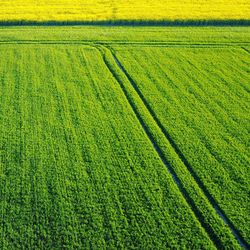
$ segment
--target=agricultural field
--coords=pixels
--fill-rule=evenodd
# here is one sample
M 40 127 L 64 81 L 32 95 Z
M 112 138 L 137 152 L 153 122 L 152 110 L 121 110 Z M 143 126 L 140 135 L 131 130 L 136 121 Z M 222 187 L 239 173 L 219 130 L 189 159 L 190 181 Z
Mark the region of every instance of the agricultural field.
M 202 248 L 213 249 L 215 246 L 185 200 L 171 176 L 167 171 L 143 130 L 132 109 L 126 100 L 121 89 L 106 66 L 97 49 L 88 46 L 26 45 L 2 45 L 1 50 L 1 138 L 1 222 L 1 249 L 51 249 L 72 248 L 77 249 L 130 248 L 139 247 L 145 249 L 154 247 L 161 248 L 192 246 L 194 248 Z
M 210 48 L 201 46 L 188 48 L 184 46 L 176 48 L 168 47 L 127 48 L 114 46 L 114 52 L 124 69 L 133 81 L 139 94 L 165 136 L 171 141 L 173 146 L 187 168 L 192 169 L 194 178 L 201 182 L 204 190 L 209 193 L 228 218 L 239 230 L 246 239 L 250 242 L 250 229 L 249 206 L 250 202 L 249 189 L 249 181 L 250 177 L 249 168 L 249 123 L 250 111 L 249 95 L 250 89 L 249 82 L 250 56 L 243 48 L 230 48 L 226 47 Z
M 95 0 L 55 0 L 51 1 L 45 0 L 41 1 L 29 0 L 25 1 L 19 0 L 4 0 L 0 2 L 0 21 L 22 21 L 26 22 L 31 21 L 37 22 L 58 21 L 101 21 L 138 20 L 142 21 L 153 20 L 159 21 L 166 20 L 172 21 L 179 20 L 185 21 L 190 20 L 250 20 L 250 4 L 248 0 L 213 0 L 209 1 L 205 0 L 194 1 L 190 0 L 183 1 L 173 0 L 166 1 L 158 0 L 146 0 L 148 1 L 136 0 L 131 1 L 125 0 L 103 0 L 99 1 Z
M 7 249 L 219 249 L 248 249 L 250 242 L 250 220 L 249 216 L 250 198 L 249 170 L 250 160 L 249 148 L 250 86 L 250 27 L 165 28 L 161 27 L 1 27 L 0 32 L 0 233 L 0 249 Z

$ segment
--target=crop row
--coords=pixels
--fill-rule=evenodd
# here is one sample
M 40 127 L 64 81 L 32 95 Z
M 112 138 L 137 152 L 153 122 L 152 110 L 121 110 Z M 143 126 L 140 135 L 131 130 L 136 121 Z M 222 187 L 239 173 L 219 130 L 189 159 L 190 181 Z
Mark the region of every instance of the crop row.
M 216 247 L 200 224 L 149 141 L 119 85 L 105 64 L 97 50 L 86 46 L 20 45 L 1 46 L 0 79 L 0 145 L 1 149 L 0 154 L 0 249 L 7 249 L 134 249 L 193 248 L 212 249 Z
M 187 46 L 190 44 L 202 45 L 211 45 L 216 46 L 222 44 L 229 44 L 233 45 L 244 44 L 249 44 L 250 38 L 250 27 L 177 27 L 139 27 L 137 26 L 132 29 L 130 27 L 98 26 L 77 26 L 63 27 L 59 26 L 47 27 L 34 26 L 28 27 L 24 26 L 20 27 L 6 27 L 0 26 L 0 42 L 12 42 L 16 43 L 25 42 L 49 42 L 82 43 L 86 42 L 95 43 L 103 43 L 110 44 L 115 43 L 121 45 L 127 45 L 129 46 L 138 44 L 138 46 L 159 44 L 160 45 L 181 45 L 183 44 Z
M 114 47 L 117 57 L 133 80 L 144 99 L 163 130 L 167 131 L 196 175 L 231 222 L 244 238 L 249 243 L 249 215 L 248 211 L 249 203 L 249 156 L 248 148 L 249 118 L 249 56 L 240 48 L 227 49 L 223 48 L 212 49 L 204 48 L 129 48 Z

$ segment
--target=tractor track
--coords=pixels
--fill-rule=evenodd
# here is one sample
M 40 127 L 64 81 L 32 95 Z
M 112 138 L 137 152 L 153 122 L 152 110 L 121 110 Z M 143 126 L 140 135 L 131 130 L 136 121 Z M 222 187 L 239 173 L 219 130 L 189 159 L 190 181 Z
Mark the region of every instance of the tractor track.
M 119 68 L 126 77 L 129 82 L 137 94 L 140 98 L 146 109 L 149 113 L 157 125 L 176 153 L 191 175 L 208 200 L 218 216 L 221 218 L 224 223 L 230 230 L 242 248 L 246 249 L 250 248 L 249 244 L 245 241 L 233 224 L 228 218 L 207 189 L 204 184 L 195 172 L 190 164 L 187 159 L 181 151 L 169 133 L 162 124 L 158 118 L 156 114 L 147 102 L 141 91 L 139 89 L 135 82 L 130 75 L 122 65 L 114 53 L 111 49 L 105 46 L 111 53 L 114 61 Z M 222 249 L 223 245 L 209 224 L 205 222 L 204 217 L 196 206 L 193 200 L 190 196 L 172 167 L 164 156 L 160 147 L 158 146 L 150 132 L 146 124 L 141 117 L 140 113 L 136 109 L 135 105 L 129 96 L 127 91 L 117 76 L 115 71 L 110 65 L 100 48 L 97 45 L 96 47 L 101 53 L 105 64 L 113 76 L 119 84 L 125 96 L 136 116 L 140 124 L 158 155 L 165 166 L 168 170 L 179 189 L 186 201 L 192 209 L 197 218 L 202 226 L 206 231 L 210 238 L 218 249 Z

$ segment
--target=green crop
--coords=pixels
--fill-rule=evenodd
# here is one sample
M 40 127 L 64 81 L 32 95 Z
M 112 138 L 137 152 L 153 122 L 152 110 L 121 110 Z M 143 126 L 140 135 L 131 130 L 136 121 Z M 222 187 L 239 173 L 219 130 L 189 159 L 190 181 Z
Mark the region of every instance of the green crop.
M 135 82 L 145 99 L 153 114 L 162 126 L 164 131 L 167 131 L 180 150 L 195 173 L 224 212 L 248 242 L 250 225 L 249 216 L 249 207 L 250 201 L 248 193 L 250 188 L 248 181 L 250 177 L 248 167 L 250 162 L 248 148 L 249 118 L 249 68 L 250 64 L 249 55 L 241 48 L 229 48 L 225 47 L 217 48 L 198 47 L 194 48 L 126 48 L 115 48 L 117 56 Z
M 1 27 L 0 35 L 0 249 L 7 249 L 217 249 L 239 249 L 249 244 L 249 160 L 248 144 L 249 128 L 249 27 L 215 28 L 117 27 Z M 221 210 L 226 220 L 220 214 Z

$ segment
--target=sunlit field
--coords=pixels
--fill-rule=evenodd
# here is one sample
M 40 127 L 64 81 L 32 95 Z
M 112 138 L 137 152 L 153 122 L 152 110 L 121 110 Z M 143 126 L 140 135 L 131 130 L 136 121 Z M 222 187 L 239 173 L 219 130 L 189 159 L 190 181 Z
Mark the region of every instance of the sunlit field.
M 185 249 L 232 249 L 237 250 L 250 249 L 250 170 L 249 132 L 250 123 L 250 0 L 85 0 L 0 0 L 0 250 L 113 249 L 140 249 L 144 250 Z
M 204 0 L 196 1 L 188 0 L 184 1 L 174 0 L 167 1 L 157 0 L 150 0 L 146 1 L 138 0 L 131 1 L 123 0 L 103 0 L 99 1 L 95 0 L 68 0 L 50 1 L 46 0 L 42 1 L 29 0 L 25 1 L 19 0 L 6 0 L 0 2 L 0 21 L 14 21 L 18 20 L 29 21 L 85 21 L 118 20 L 203 20 L 230 20 L 250 19 L 250 4 L 248 0 L 214 0 L 210 1 Z
M 107 27 L 99 26 L 71 27 L 1 27 L 0 32 L 0 154 L 0 249 L 191 249 L 249 249 L 250 237 L 249 203 L 249 129 L 249 65 L 249 27 L 133 27 Z

